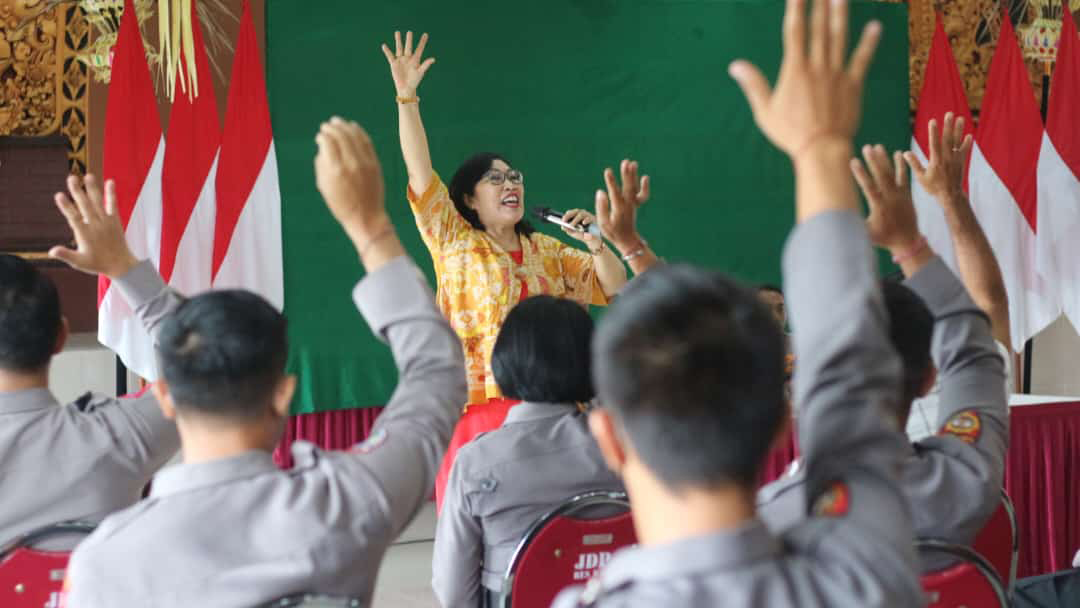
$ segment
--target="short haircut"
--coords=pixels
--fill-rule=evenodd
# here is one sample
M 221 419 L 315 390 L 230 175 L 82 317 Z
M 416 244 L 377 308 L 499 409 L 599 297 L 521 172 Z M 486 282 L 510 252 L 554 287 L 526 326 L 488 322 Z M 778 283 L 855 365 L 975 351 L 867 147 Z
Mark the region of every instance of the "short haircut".
M 48 364 L 54 352 L 62 323 L 60 302 L 56 286 L 50 278 L 21 257 L 0 253 L 0 368 L 16 372 L 28 372 L 40 370 Z
M 897 403 L 897 417 L 901 423 L 905 424 L 909 414 L 912 401 L 918 397 L 928 374 L 932 368 L 931 347 L 934 323 L 934 317 L 921 297 L 905 285 L 893 280 L 884 280 L 882 286 L 884 300 L 890 321 L 890 339 L 902 362 L 903 370 L 902 397 Z
M 466 195 L 474 196 L 476 185 L 491 168 L 495 160 L 501 160 L 507 164 L 513 166 L 502 155 L 491 153 L 481 153 L 468 158 L 455 172 L 448 187 L 448 193 L 460 215 L 475 229 L 484 230 L 485 228 L 477 212 L 466 204 Z M 522 219 L 515 226 L 515 232 L 528 237 L 536 229 L 526 220 Z
M 756 289 L 760 292 L 773 292 L 781 295 L 782 296 L 784 295 L 782 289 L 778 286 L 771 284 L 766 283 L 764 284 L 759 284 Z
M 561 403 L 590 401 L 595 393 L 591 377 L 590 347 L 594 326 L 593 321 L 583 306 L 570 300 L 544 295 L 527 298 L 512 309 L 504 322 L 494 345 L 492 357 L 492 371 L 498 387 L 506 397 L 535 402 Z
M 287 322 L 284 316 L 262 297 L 245 290 L 223 290 L 204 293 L 184 302 L 164 322 L 158 338 L 157 350 L 164 378 L 179 410 L 237 421 L 254 419 L 265 414 L 284 371 L 288 349 Z
M 752 290 L 719 273 L 681 265 L 656 267 L 628 284 L 600 322 L 593 343 L 593 370 L 601 406 L 612 411 L 640 459 L 669 487 L 710 486 L 733 483 L 752 490 L 763 462 L 787 414 L 784 391 L 785 371 L 783 338 L 773 316 Z

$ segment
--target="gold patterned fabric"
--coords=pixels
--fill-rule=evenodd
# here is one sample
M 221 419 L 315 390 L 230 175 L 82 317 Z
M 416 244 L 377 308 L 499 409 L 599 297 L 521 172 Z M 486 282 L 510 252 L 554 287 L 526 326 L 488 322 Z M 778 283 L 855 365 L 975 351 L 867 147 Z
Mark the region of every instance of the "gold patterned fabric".
M 474 228 L 457 212 L 443 182 L 435 175 L 427 191 L 419 197 L 409 190 L 408 198 L 423 240 L 432 256 L 438 287 L 438 305 L 462 341 L 465 352 L 470 404 L 486 403 L 489 398 L 501 396 L 490 369 L 490 357 L 499 329 L 510 310 L 518 301 L 524 285 L 529 295 L 544 294 L 571 299 L 582 304 L 607 305 L 607 300 L 596 274 L 592 256 L 587 252 L 573 248 L 552 237 L 537 232 L 527 237 L 519 235 L 522 251 L 522 264 L 518 265 L 509 254 L 483 231 Z

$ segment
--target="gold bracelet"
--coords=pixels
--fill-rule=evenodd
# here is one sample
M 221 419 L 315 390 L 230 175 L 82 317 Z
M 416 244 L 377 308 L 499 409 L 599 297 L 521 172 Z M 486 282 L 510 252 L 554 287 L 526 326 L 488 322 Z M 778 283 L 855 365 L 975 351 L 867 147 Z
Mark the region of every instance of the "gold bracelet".
M 414 96 L 406 98 L 400 96 L 396 96 L 396 99 L 399 104 L 405 104 L 418 103 L 420 99 L 419 97 L 414 95 Z

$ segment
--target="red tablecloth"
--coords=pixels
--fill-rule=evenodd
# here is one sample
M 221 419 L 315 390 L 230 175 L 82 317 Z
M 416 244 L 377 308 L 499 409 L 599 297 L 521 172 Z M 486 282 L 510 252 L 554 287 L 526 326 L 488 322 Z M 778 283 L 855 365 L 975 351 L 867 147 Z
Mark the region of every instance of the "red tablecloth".
M 1020 534 L 1020 553 L 1018 577 L 1033 576 L 1068 568 L 1073 556 L 1080 547 L 1080 401 L 1049 404 L 1015 406 L 1010 408 L 1010 445 L 1005 474 L 1006 489 L 1015 506 Z
M 335 410 L 291 416 L 287 423 L 286 431 L 273 454 L 275 463 L 280 467 L 286 469 L 291 468 L 293 463 L 289 447 L 294 440 L 307 440 L 327 450 L 347 449 L 362 441 L 369 435 L 377 417 L 382 411 L 384 407 L 371 407 L 342 410 Z

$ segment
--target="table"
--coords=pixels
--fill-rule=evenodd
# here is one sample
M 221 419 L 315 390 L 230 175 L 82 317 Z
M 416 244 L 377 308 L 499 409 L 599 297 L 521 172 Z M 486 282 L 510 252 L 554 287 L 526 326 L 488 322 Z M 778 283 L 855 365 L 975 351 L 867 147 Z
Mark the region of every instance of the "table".
M 1070 567 L 1072 557 L 1080 547 L 1080 397 L 1060 397 L 1013 395 L 1010 399 L 1010 445 L 1005 474 L 1006 489 L 1015 506 L 1020 534 L 1020 553 L 1018 577 L 1039 575 Z

